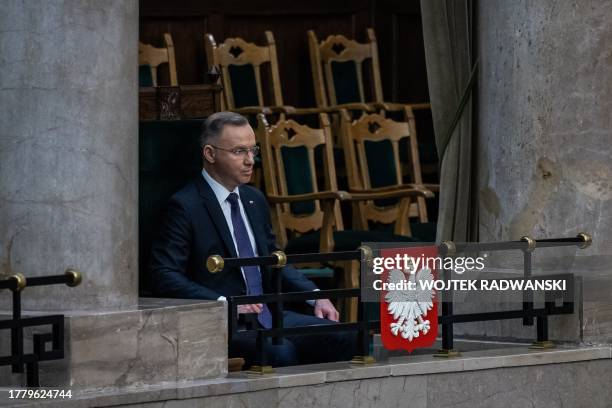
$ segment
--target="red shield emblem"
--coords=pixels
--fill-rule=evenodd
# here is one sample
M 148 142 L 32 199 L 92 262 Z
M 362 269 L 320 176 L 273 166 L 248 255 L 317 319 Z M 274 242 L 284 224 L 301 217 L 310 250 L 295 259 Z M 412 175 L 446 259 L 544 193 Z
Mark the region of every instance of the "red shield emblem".
M 404 349 L 410 352 L 417 348 L 431 347 L 435 341 L 438 333 L 438 314 L 437 295 L 433 287 L 437 274 L 435 270 L 435 259 L 438 255 L 437 246 L 428 246 L 393 249 L 382 249 L 379 256 L 386 259 L 402 260 L 403 267 L 407 258 L 411 264 L 407 269 L 393 268 L 385 269 L 381 275 L 382 283 L 389 284 L 382 287 L 380 301 L 381 338 L 384 347 L 389 350 Z

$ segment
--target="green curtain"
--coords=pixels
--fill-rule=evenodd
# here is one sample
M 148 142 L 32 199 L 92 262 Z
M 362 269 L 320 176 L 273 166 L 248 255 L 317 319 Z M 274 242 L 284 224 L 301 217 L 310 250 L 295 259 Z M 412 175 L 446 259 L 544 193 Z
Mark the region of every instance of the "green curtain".
M 477 143 L 473 118 L 476 90 L 477 64 L 474 52 L 473 0 L 421 0 L 421 6 L 425 51 L 429 89 L 437 148 L 440 161 L 440 203 L 437 232 L 437 241 L 448 240 L 459 242 L 476 241 L 478 237 L 477 166 Z

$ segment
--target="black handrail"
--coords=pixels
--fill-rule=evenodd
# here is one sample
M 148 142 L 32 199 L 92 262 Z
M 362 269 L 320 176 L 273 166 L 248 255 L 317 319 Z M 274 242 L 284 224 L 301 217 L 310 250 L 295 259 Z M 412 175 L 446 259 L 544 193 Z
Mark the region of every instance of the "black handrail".
M 282 316 L 285 302 L 304 300 L 345 298 L 350 297 L 361 297 L 361 289 L 343 289 L 281 293 L 281 274 L 276 272 L 274 282 L 274 294 L 234 296 L 228 298 L 228 321 L 230 340 L 238 331 L 238 305 L 258 303 L 272 303 L 272 328 L 268 329 L 259 328 L 245 330 L 257 330 L 257 367 L 266 367 L 266 357 L 264 351 L 264 337 L 272 337 L 273 344 L 282 344 L 283 338 L 290 335 L 320 332 L 357 331 L 360 337 L 359 348 L 359 355 L 352 361 L 359 363 L 368 361 L 369 347 L 369 330 L 378 326 L 378 322 L 335 323 L 318 326 L 303 326 L 284 329 Z M 258 266 L 271 266 L 278 269 L 289 263 L 329 262 L 345 260 L 365 260 L 373 254 L 367 246 L 354 251 L 334 252 L 320 254 L 316 253 L 287 255 L 281 251 L 276 251 L 269 256 L 246 258 L 223 258 L 217 255 L 210 256 L 207 260 L 206 266 L 210 272 L 215 273 L 222 271 L 225 267 Z M 363 315 L 362 305 L 359 301 L 360 315 Z
M 534 309 L 533 291 L 527 289 L 522 292 L 523 298 L 522 309 L 479 313 L 453 314 L 453 290 L 448 290 L 441 293 L 442 313 L 438 320 L 442 330 L 442 347 L 438 356 L 451 356 L 455 354 L 454 348 L 453 324 L 460 323 L 493 320 L 522 319 L 524 326 L 532 326 L 536 318 L 536 341 L 533 347 L 540 348 L 553 347 L 548 337 L 548 315 L 574 314 L 573 299 L 568 300 L 563 298 L 562 294 L 546 291 L 544 308 Z M 583 249 L 591 245 L 592 239 L 590 235 L 585 233 L 579 233 L 576 237 L 536 239 L 526 236 L 522 237 L 520 241 L 511 241 L 491 243 L 466 243 L 456 244 L 451 241 L 445 241 L 439 246 L 440 254 L 445 255 L 453 255 L 464 252 L 492 251 L 519 249 L 523 251 L 523 279 L 528 279 L 532 277 L 532 254 L 537 248 L 568 246 L 576 246 Z M 555 275 L 559 278 L 566 280 L 568 287 L 566 292 L 573 296 L 574 274 L 568 273 Z M 450 279 L 450 270 L 443 270 L 444 281 Z M 558 307 L 555 303 L 557 299 L 562 299 L 562 306 Z
M 10 275 L 5 279 L 0 281 L 0 289 L 8 289 L 12 291 L 13 299 L 12 319 L 0 320 L 0 330 L 11 330 L 11 354 L 7 356 L 0 356 L 0 366 L 11 365 L 13 373 L 23 373 L 25 364 L 26 370 L 26 383 L 28 387 L 40 387 L 38 363 L 42 361 L 64 359 L 64 315 L 51 315 L 25 318 L 21 317 L 21 292 L 28 287 L 58 284 L 65 284 L 71 287 L 78 286 L 82 280 L 82 273 L 69 268 L 63 275 L 57 275 L 27 278 L 21 274 Z M 33 348 L 32 353 L 24 354 L 23 328 L 27 327 L 40 326 L 51 325 L 51 333 L 33 334 Z M 51 343 L 51 350 L 46 350 L 46 343 Z
M 360 355 L 353 362 L 364 362 L 373 360 L 369 355 L 369 331 L 378 329 L 379 321 L 364 321 L 363 302 L 359 301 L 359 321 L 354 323 L 339 323 L 317 326 L 303 326 L 283 329 L 282 322 L 283 302 L 328 298 L 358 297 L 361 301 L 361 289 L 343 289 L 281 293 L 281 273 L 275 273 L 274 293 L 261 295 L 233 296 L 228 298 L 229 330 L 230 338 L 238 332 L 237 305 L 257 303 L 272 303 L 273 326 L 270 330 L 257 327 L 244 329 L 257 331 L 258 361 L 263 368 L 266 362 L 263 350 L 263 339 L 271 336 L 277 345 L 285 336 L 315 332 L 356 331 L 360 334 L 359 349 Z M 560 294 L 546 291 L 544 308 L 534 308 L 533 292 L 528 290 L 523 292 L 523 308 L 519 310 L 511 310 L 491 312 L 462 314 L 457 315 L 453 314 L 453 300 L 452 291 L 442 291 L 442 312 L 438 319 L 442 329 L 442 351 L 437 355 L 453 355 L 453 324 L 479 321 L 513 319 L 523 318 L 523 325 L 533 325 L 535 317 L 537 321 L 537 344 L 543 347 L 548 344 L 548 315 L 573 314 L 573 299 L 563 299 L 563 306 L 555 306 Z M 218 255 L 212 255 L 207 260 L 206 266 L 211 273 L 218 273 L 226 267 L 259 266 L 271 266 L 278 269 L 288 264 L 335 261 L 340 260 L 358 260 L 362 262 L 371 262 L 374 251 L 366 245 L 355 251 L 285 255 L 282 251 L 277 251 L 269 256 L 246 258 L 223 258 Z M 465 243 L 457 244 L 451 241 L 445 241 L 437 246 L 441 256 L 451 256 L 463 252 L 494 251 L 518 249 L 524 252 L 524 278 L 531 278 L 531 254 L 536 248 L 577 245 L 580 249 L 588 247 L 593 240 L 587 233 L 580 233 L 577 237 L 565 238 L 539 239 L 524 237 L 519 241 L 511 241 L 488 243 Z M 567 280 L 570 293 L 573 295 L 573 274 L 557 274 L 557 277 Z M 443 270 L 443 278 L 448 281 L 450 270 Z

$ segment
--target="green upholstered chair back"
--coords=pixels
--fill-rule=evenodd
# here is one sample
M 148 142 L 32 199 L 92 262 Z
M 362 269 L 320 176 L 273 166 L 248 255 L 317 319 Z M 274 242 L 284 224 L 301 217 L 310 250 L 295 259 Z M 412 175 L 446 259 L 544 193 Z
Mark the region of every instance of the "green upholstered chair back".
M 358 71 L 360 68 L 355 61 L 345 61 L 341 62 L 337 61 L 330 61 L 331 81 L 327 81 L 333 86 L 334 93 L 336 100 L 336 104 L 342 104 L 363 102 L 364 98 L 360 91 L 363 88 L 359 81 L 361 75 Z
M 152 45 L 139 42 L 138 56 L 139 62 L 139 80 L 140 86 L 157 86 L 158 82 L 157 73 L 157 69 L 160 64 L 168 63 L 169 79 L 169 85 L 174 86 L 178 86 L 176 63 L 173 41 L 170 33 L 164 33 L 164 47 L 160 48 L 154 47 Z M 148 75 L 143 71 L 149 69 Z
M 283 104 L 274 36 L 271 31 L 265 31 L 266 43 L 262 47 L 239 38 L 229 38 L 217 45 L 212 34 L 206 34 L 205 40 L 208 68 L 211 69 L 213 65 L 220 69 L 223 88 L 223 109 L 229 110 L 244 107 L 279 106 Z M 266 103 L 262 87 L 265 83 L 271 87 L 271 96 L 272 100 Z M 268 78 L 263 78 L 262 70 L 264 63 L 270 68 L 265 71 L 269 74 Z
M 349 103 L 366 102 L 364 91 L 364 80 L 371 79 L 373 102 L 383 102 L 377 46 L 373 29 L 367 29 L 368 39 L 366 43 L 360 43 L 340 35 L 331 35 L 323 41 L 319 42 L 314 31 L 310 30 L 308 34 L 311 64 L 315 89 L 315 95 L 318 106 L 323 107 Z M 364 67 L 369 68 L 369 78 L 366 77 Z M 371 62 L 366 66 L 365 61 Z
M 147 64 L 143 65 L 139 65 L 139 87 L 153 87 L 153 78 L 151 70 L 151 66 Z
M 347 127 L 350 138 L 347 145 L 348 155 L 356 158 L 353 163 L 358 172 L 353 172 L 355 176 L 349 182 L 350 187 L 367 189 L 401 184 L 401 176 L 399 146 L 401 140 L 410 136 L 409 128 L 407 123 L 393 121 L 378 114 L 363 115 L 358 119 L 350 122 Z
M 234 107 L 237 108 L 252 106 L 258 106 L 262 104 L 256 83 L 255 70 L 253 65 L 249 64 L 243 65 L 229 65 L 227 68 L 229 78 L 232 88 L 237 90 L 237 92 L 233 93 Z
M 149 295 L 148 269 L 151 246 L 161 224 L 165 206 L 172 195 L 201 173 L 202 163 L 199 141 L 199 136 L 203 120 L 182 120 L 180 121 L 141 121 L 139 125 L 139 260 L 141 295 Z
M 402 181 L 397 179 L 396 166 L 394 155 L 394 146 L 390 140 L 373 141 L 367 140 L 363 142 L 363 148 L 365 152 L 365 163 L 367 163 L 367 172 L 369 183 L 371 188 L 377 188 L 397 185 Z M 398 204 L 398 199 L 382 199 L 373 202 L 380 207 Z
M 280 154 L 283 167 L 282 169 L 285 176 L 285 182 L 287 194 L 292 195 L 311 193 L 316 191 L 316 180 L 310 166 L 310 153 L 308 147 L 303 145 L 301 146 L 282 146 L 277 154 Z M 317 207 L 315 202 L 297 202 L 289 204 L 291 213 L 297 215 L 306 215 L 314 213 Z

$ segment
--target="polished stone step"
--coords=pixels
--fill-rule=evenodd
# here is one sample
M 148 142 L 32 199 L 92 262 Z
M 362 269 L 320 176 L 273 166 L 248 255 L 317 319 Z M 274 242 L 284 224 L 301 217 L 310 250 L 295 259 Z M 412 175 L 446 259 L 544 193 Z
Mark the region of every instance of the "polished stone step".
M 147 407 L 245 406 L 254 407 L 387 406 L 435 407 L 444 406 L 495 407 L 516 406 L 579 406 L 602 407 L 612 400 L 612 390 L 609 386 L 609 374 L 612 370 L 612 347 L 564 347 L 543 351 L 534 351 L 521 346 L 506 348 L 491 348 L 464 352 L 458 358 L 441 359 L 426 355 L 390 357 L 388 362 L 357 367 L 345 362 L 278 368 L 275 373 L 259 376 L 242 373 L 230 373 L 227 378 L 164 384 L 152 387 L 132 387 L 113 389 L 92 393 L 80 393 L 76 389 L 71 400 L 42 402 L 42 406 L 56 407 L 99 407 L 120 405 Z M 2 400 L 6 401 L 6 391 L 1 391 Z

